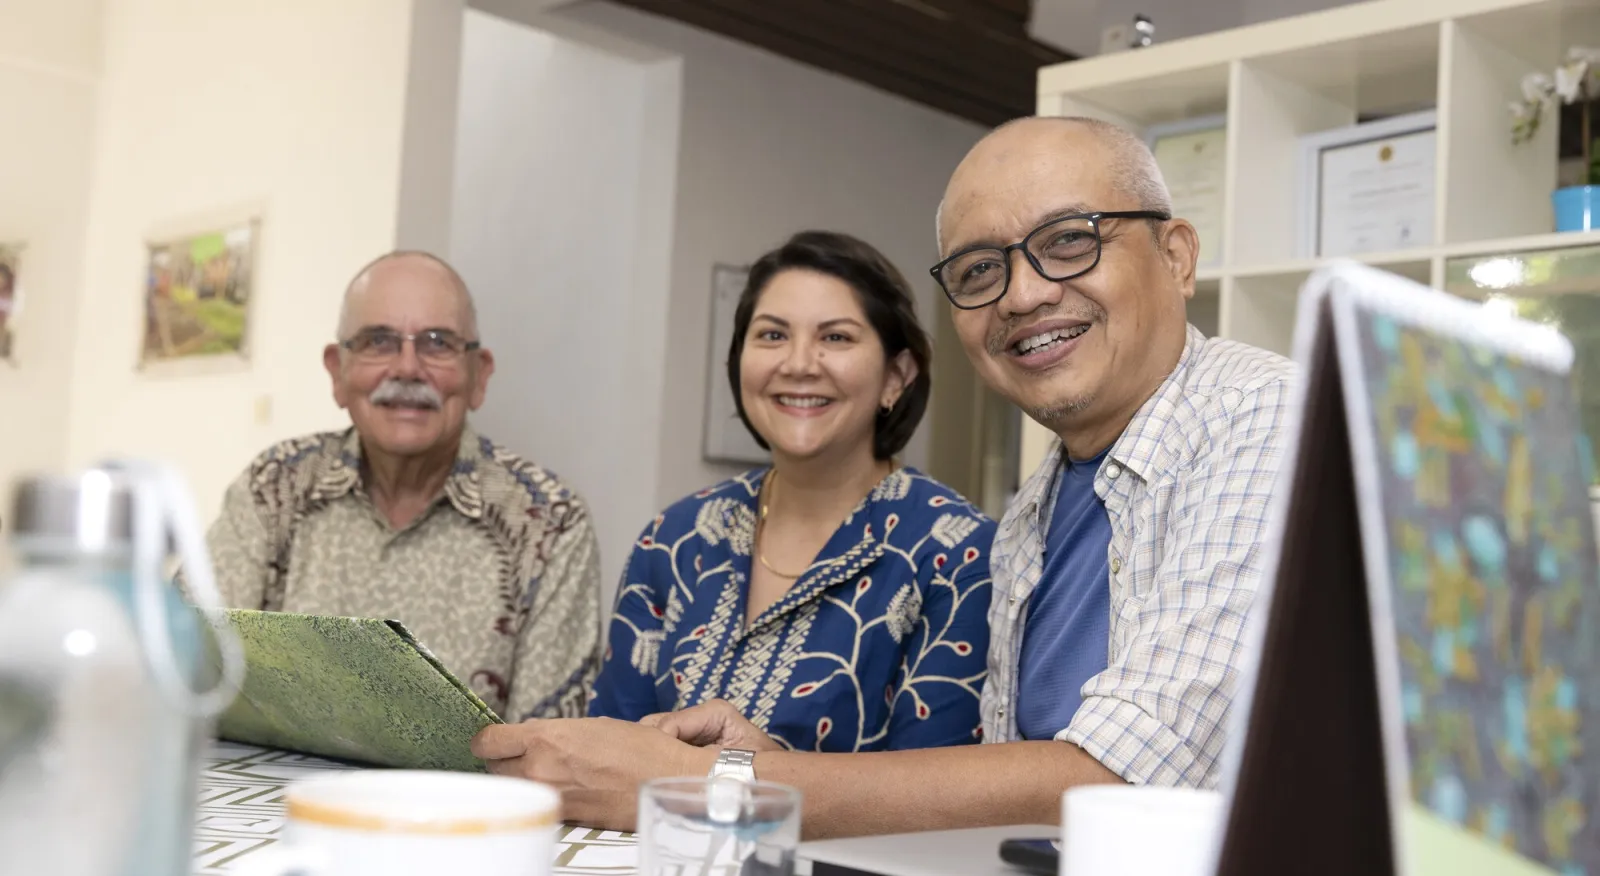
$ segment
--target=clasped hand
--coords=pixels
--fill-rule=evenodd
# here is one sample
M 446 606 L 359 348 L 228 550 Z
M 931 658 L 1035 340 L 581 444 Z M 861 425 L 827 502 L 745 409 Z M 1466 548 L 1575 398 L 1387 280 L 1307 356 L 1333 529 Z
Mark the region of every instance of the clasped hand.
M 490 773 L 525 778 L 546 784 L 561 792 L 563 820 L 591 827 L 632 832 L 636 826 L 638 786 L 647 780 L 676 776 L 702 776 L 708 774 L 721 748 L 738 748 L 761 752 L 782 748 L 726 701 L 716 700 L 682 711 L 649 715 L 635 723 L 606 718 L 560 719 L 532 719 L 519 724 L 495 724 L 480 731 L 471 742 L 472 753 L 485 761 Z

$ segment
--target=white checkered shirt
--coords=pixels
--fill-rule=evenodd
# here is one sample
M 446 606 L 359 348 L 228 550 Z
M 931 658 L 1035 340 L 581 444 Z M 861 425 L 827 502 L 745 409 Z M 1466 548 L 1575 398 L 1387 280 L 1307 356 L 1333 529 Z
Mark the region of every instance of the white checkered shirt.
M 1215 782 L 1244 628 L 1260 575 L 1268 499 L 1278 477 L 1281 427 L 1290 402 L 1294 365 L 1281 356 L 1232 341 L 1206 338 L 1191 325 L 1178 365 L 1138 412 L 1101 464 L 1093 486 L 1107 508 L 1112 531 L 1109 552 L 1110 623 L 1108 667 L 1081 687 L 1082 705 L 1055 738 L 1078 745 L 1106 767 L 1133 783 L 1211 787 Z M 1030 597 L 1040 577 L 1053 488 L 1062 462 L 1062 445 L 1057 439 L 1036 472 L 1022 486 L 1000 524 L 991 559 L 993 587 L 989 673 L 982 696 L 983 742 L 1017 741 L 1016 703 L 1029 693 L 1017 689 L 1020 648 Z

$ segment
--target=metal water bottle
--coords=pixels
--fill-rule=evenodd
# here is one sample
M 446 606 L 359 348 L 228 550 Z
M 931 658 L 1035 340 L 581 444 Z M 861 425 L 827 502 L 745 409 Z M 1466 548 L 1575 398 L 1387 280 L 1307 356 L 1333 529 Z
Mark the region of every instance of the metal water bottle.
M 68 477 L 34 476 L 19 483 L 6 524 L 18 571 L 0 585 L 0 874 L 59 874 L 63 876 L 187 876 L 191 869 L 198 776 L 214 715 L 229 702 L 241 676 L 238 643 L 219 615 L 209 562 L 189 494 L 171 470 L 142 463 L 116 463 Z M 184 601 L 162 572 L 175 537 L 192 591 L 210 612 L 204 616 Z M 209 649 L 205 629 L 208 617 L 215 631 Z M 222 657 L 219 669 L 208 653 Z

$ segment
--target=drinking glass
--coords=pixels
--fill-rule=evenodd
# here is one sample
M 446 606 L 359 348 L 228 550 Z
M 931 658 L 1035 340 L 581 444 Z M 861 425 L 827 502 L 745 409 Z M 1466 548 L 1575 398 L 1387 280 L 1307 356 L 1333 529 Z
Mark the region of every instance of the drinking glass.
M 637 834 L 640 852 L 640 876 L 793 876 L 795 851 L 799 839 L 801 795 L 797 789 L 775 783 L 720 777 L 658 779 L 641 785 Z

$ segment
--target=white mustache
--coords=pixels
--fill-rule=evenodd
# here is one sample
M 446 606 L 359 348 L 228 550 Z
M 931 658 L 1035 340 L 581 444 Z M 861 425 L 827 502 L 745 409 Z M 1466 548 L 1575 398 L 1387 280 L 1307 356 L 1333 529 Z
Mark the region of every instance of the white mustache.
M 436 390 L 427 383 L 390 378 L 383 381 L 369 396 L 369 401 L 378 405 L 406 405 L 437 409 L 442 406 L 442 400 Z

